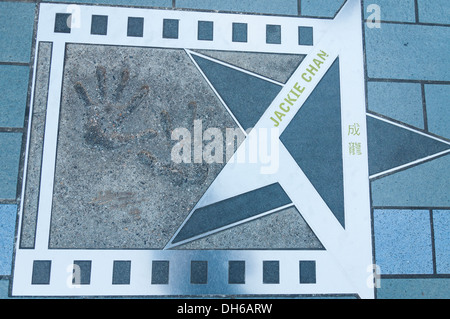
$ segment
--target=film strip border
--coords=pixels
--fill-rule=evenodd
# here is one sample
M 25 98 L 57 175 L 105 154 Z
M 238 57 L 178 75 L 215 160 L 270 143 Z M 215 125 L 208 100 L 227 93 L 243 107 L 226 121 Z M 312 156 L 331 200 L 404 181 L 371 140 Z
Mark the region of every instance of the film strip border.
M 292 17 L 287 17 L 200 12 L 177 10 L 143 9 L 134 8 L 93 6 L 80 5 L 48 4 L 42 3 L 40 7 L 40 13 L 38 35 L 39 41 L 60 41 L 82 43 L 111 44 L 181 48 L 217 49 L 247 51 L 286 53 L 308 53 L 312 47 L 324 33 L 333 20 Z
M 14 276 L 13 296 L 128 296 L 137 295 L 141 296 L 196 295 L 240 295 L 291 294 L 302 295 L 323 294 L 324 288 L 333 280 L 341 281 L 338 268 L 330 277 L 329 261 L 327 255 L 319 251 L 172 251 L 64 250 L 58 250 L 40 253 L 29 250 L 16 258 L 16 272 L 20 271 L 20 276 Z M 328 290 L 327 294 L 354 295 L 354 290 L 343 283 L 338 291 Z
M 68 269 L 69 275 L 69 281 L 74 285 L 89 285 L 91 281 L 92 260 L 74 260 L 72 273 Z M 116 285 L 121 284 L 126 285 L 130 285 L 131 269 L 131 260 L 114 260 L 112 266 L 111 284 Z M 34 260 L 33 265 L 31 283 L 33 285 L 44 285 L 50 283 L 51 273 L 51 260 Z M 170 260 L 153 260 L 151 270 L 151 284 L 165 285 L 169 284 L 169 276 Z M 208 284 L 208 260 L 191 260 L 190 265 L 190 284 Z M 265 284 L 280 284 L 280 277 L 279 273 L 280 269 L 279 260 L 265 260 L 261 262 L 263 267 L 262 276 L 262 282 Z M 245 284 L 245 260 L 230 260 L 228 263 L 228 284 Z M 313 284 L 316 282 L 315 265 L 315 260 L 305 261 L 299 260 L 299 284 Z
M 107 35 L 108 29 L 108 15 L 92 15 L 91 20 L 91 26 L 90 35 Z M 144 17 L 128 17 L 127 24 L 127 37 L 144 37 Z M 162 34 L 162 38 L 169 39 L 179 39 L 179 24 L 180 20 L 176 19 L 163 19 Z M 214 41 L 214 21 L 198 21 L 197 36 L 197 40 L 202 41 Z M 72 17 L 72 13 L 56 13 L 55 18 L 55 33 L 71 33 Z M 248 42 L 248 23 L 232 22 L 232 42 L 240 42 L 244 43 Z M 266 24 L 266 44 L 281 44 L 281 25 Z M 313 28 L 305 26 L 298 26 L 298 45 L 313 46 Z

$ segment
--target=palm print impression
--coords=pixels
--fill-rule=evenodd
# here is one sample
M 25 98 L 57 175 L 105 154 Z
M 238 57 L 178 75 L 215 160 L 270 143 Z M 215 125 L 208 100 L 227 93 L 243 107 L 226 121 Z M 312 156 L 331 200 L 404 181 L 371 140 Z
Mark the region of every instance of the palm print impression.
M 95 100 L 89 95 L 83 83 L 79 81 L 74 84 L 74 88 L 79 98 L 83 102 L 85 109 L 83 135 L 85 142 L 93 147 L 105 150 L 119 149 L 131 143 L 137 144 L 140 149 L 136 155 L 138 162 L 152 169 L 154 173 L 167 175 L 172 183 L 179 186 L 185 183 L 200 184 L 204 182 L 208 175 L 208 166 L 204 164 L 176 164 L 170 160 L 171 150 L 174 143 L 171 139 L 172 131 L 178 127 L 192 128 L 197 114 L 197 105 L 195 101 L 191 101 L 185 108 L 186 114 L 183 118 L 172 119 L 169 109 L 164 109 L 158 112 L 151 102 L 151 91 L 148 85 L 144 85 L 137 89 L 133 96 L 127 100 L 123 96 L 124 91 L 131 88 L 129 84 L 130 74 L 128 69 L 122 69 L 113 93 L 108 95 L 108 81 L 106 68 L 102 66 L 97 66 L 95 72 L 98 96 Z M 124 128 L 126 122 L 130 127 L 131 115 L 138 112 L 140 108 L 150 107 L 161 124 L 156 127 L 130 133 Z M 165 142 L 164 148 L 153 142 L 158 137 L 163 138 Z

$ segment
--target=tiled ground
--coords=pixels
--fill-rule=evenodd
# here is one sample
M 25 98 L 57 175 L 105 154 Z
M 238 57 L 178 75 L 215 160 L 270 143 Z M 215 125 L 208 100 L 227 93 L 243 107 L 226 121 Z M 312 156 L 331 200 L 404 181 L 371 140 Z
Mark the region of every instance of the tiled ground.
M 362 9 L 368 21 L 372 22 L 374 12 L 371 4 L 378 5 L 381 10 L 381 22 L 379 28 L 364 24 L 364 35 L 366 72 L 367 112 L 431 136 L 450 141 L 450 111 L 450 57 L 447 53 L 450 41 L 450 2 L 446 0 L 364 0 Z M 446 153 L 391 174 L 378 176 L 371 181 L 374 261 L 381 269 L 381 287 L 376 290 L 376 298 L 450 298 L 450 193 L 450 155 Z M 10 292 L 9 280 L 13 279 L 12 269 L 17 210 L 23 197 L 21 193 L 28 105 L 34 50 L 35 18 L 39 1 L 2 1 L 0 5 L 0 88 L 3 93 L 0 97 L 0 297 L 6 298 Z M 289 16 L 333 17 L 345 1 L 341 0 L 220 1 L 188 0 L 160 0 L 138 1 L 112 0 L 90 1 L 65 1 L 64 2 L 189 9 L 194 10 L 213 10 Z

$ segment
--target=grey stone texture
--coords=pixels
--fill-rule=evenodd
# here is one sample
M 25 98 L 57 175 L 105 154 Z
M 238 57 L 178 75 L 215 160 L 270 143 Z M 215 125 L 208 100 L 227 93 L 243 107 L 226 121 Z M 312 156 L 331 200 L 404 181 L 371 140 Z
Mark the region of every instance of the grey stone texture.
M 259 53 L 251 52 L 236 52 L 212 50 L 194 50 L 197 52 L 230 64 L 247 70 L 285 84 L 304 58 L 304 55 L 288 54 Z
M 35 235 L 38 201 L 39 203 L 39 191 L 41 176 L 41 166 L 45 124 L 47 100 L 52 46 L 51 43 L 40 42 L 38 49 L 38 56 L 33 108 L 31 119 L 31 129 L 30 144 L 27 168 L 27 172 L 24 201 L 22 230 L 20 247 L 25 248 L 33 248 Z
M 309 226 L 294 206 L 239 225 L 177 247 L 177 249 L 268 249 L 274 250 L 283 249 L 323 249 L 322 245 Z
M 224 128 L 233 128 L 237 126 L 191 61 L 184 50 L 86 45 L 67 45 L 57 152 L 57 157 L 50 239 L 50 248 L 135 248 L 162 249 L 225 164 L 220 163 L 206 164 L 202 163 L 176 164 L 171 160 L 171 150 L 178 141 L 170 139 L 172 130 L 179 127 L 187 128 L 193 136 L 193 123 L 195 119 L 202 121 L 203 131 L 210 127 Z

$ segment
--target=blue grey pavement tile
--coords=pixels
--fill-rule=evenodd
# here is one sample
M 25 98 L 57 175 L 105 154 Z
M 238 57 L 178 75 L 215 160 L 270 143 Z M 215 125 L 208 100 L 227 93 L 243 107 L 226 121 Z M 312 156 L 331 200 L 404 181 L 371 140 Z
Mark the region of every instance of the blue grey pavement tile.
M 94 4 L 117 5 L 132 6 L 153 7 L 172 7 L 172 0 L 144 0 L 146 1 L 138 0 L 63 0 L 65 1 L 57 0 L 49 0 L 46 2 L 62 2 L 69 3 L 90 4 Z
M 232 41 L 235 42 L 247 42 L 248 40 L 248 27 L 247 23 L 233 23 L 232 28 Z
M 88 260 L 75 260 L 73 263 L 73 278 L 72 283 L 76 285 L 86 285 L 90 284 L 91 278 L 91 273 L 92 261 Z
M 269 261 L 263 261 L 263 283 L 266 284 L 279 284 L 280 282 L 280 268 L 279 261 L 273 260 Z
M 132 37 L 143 37 L 144 25 L 144 18 L 140 17 L 130 17 L 128 18 L 127 31 L 127 36 Z
M 326 17 L 333 18 L 346 0 L 301 0 L 301 15 L 304 16 L 322 17 Z
M 433 218 L 433 223 L 435 244 L 436 262 L 436 272 L 439 274 L 450 274 L 450 214 L 450 210 L 437 210 L 432 212 Z
M 231 284 L 244 284 L 245 282 L 245 261 L 229 261 L 228 276 L 228 283 Z
M 163 22 L 163 38 L 176 39 L 178 38 L 179 24 L 179 20 L 173 19 L 164 19 Z
M 450 145 L 427 136 L 373 117 L 367 116 L 367 123 L 368 145 L 369 167 L 369 173 L 371 176 L 409 163 L 445 151 L 450 150 Z
M 208 280 L 208 262 L 206 261 L 191 261 L 191 265 L 190 280 L 191 284 L 207 284 Z
M 450 207 L 450 198 L 449 194 L 450 186 L 450 155 L 446 155 L 396 173 L 376 180 L 372 181 L 371 185 L 372 193 L 372 201 L 374 206 L 419 207 Z
M 423 107 L 421 85 L 417 83 L 379 82 L 369 82 L 367 84 L 368 109 L 377 113 L 413 126 L 420 128 L 424 128 Z
M 368 77 L 373 78 L 400 79 L 413 80 L 450 81 L 450 55 L 446 53 L 448 51 L 450 40 L 450 33 L 448 27 L 410 24 L 400 24 L 382 23 L 380 28 L 369 28 L 366 24 L 365 29 L 365 38 L 367 69 Z
M 169 261 L 159 260 L 156 260 L 152 261 L 152 273 L 151 284 L 168 284 L 169 282 Z
M 47 285 L 50 283 L 51 275 L 51 264 L 52 264 L 51 260 L 34 260 L 33 262 L 32 277 L 31 283 L 34 285 Z
M 281 44 L 281 26 L 279 25 L 266 25 L 266 43 L 273 44 Z
M 211 41 L 213 40 L 214 31 L 213 33 L 214 27 L 214 23 L 211 21 L 198 21 L 198 40 Z
M 33 35 L 35 11 L 36 3 L 10 2 L 0 2 L 0 62 L 11 62 L 28 63 L 30 62 L 30 58 Z
M 24 116 L 27 99 L 28 85 L 29 73 L 30 71 L 28 66 L 6 65 L 0 65 L 0 92 L 3 92 L 0 96 L 0 127 L 23 127 L 24 123 Z
M 11 267 L 13 251 L 15 229 L 17 210 L 17 205 L 0 205 L 0 275 L 11 275 Z
M 449 103 L 450 99 L 450 85 L 425 85 L 426 108 L 428 124 L 428 130 L 431 132 L 446 138 L 450 138 L 450 107 Z
M 126 285 L 130 284 L 131 268 L 131 261 L 125 261 L 119 260 L 121 261 L 114 261 L 113 264 L 113 269 L 112 284 L 115 285 Z
M 450 278 L 382 278 L 380 283 L 381 287 L 377 289 L 377 299 L 450 299 Z
M 0 299 L 9 299 L 9 280 L 7 279 L 0 279 Z
M 54 32 L 57 33 L 69 33 L 71 32 L 71 28 L 72 14 L 70 13 L 56 13 L 55 15 Z
M 221 0 L 176 0 L 176 7 L 181 8 L 212 10 L 229 11 L 237 12 L 258 13 L 290 15 L 298 15 L 298 0 L 276 0 L 278 1 L 264 0 L 255 1 L 249 0 L 229 0 L 225 1 Z
M 20 156 L 22 139 L 22 133 L 4 133 L 0 133 L 0 199 L 16 199 L 16 190 Z
M 98 35 L 105 35 L 107 34 L 108 24 L 108 16 L 104 15 L 92 15 L 91 26 L 91 34 Z
M 400 0 L 402 1 L 394 0 L 364 0 L 364 16 L 366 19 L 369 18 L 373 11 L 368 10 L 370 5 L 374 4 L 379 6 L 382 21 L 410 22 L 415 22 L 416 18 L 415 13 L 415 0 Z
M 373 216 L 375 251 L 375 262 L 380 268 L 382 274 L 433 274 L 432 246 L 430 214 L 428 210 L 374 210 Z
M 450 1 L 446 0 L 418 0 L 419 22 L 427 23 L 446 24 L 450 24 Z
M 300 26 L 298 29 L 298 41 L 299 45 L 313 45 L 314 41 L 313 36 L 313 28 L 311 27 L 306 27 Z
M 314 261 L 300 261 L 299 264 L 299 268 L 300 274 L 299 272 L 300 283 L 303 284 L 315 284 L 316 282 L 316 262 Z
M 337 59 L 330 68 L 280 137 L 281 142 L 285 145 L 289 152 L 306 175 L 343 227 L 345 226 L 344 205 L 342 146 L 341 138 L 342 136 L 341 119 L 339 59 Z

